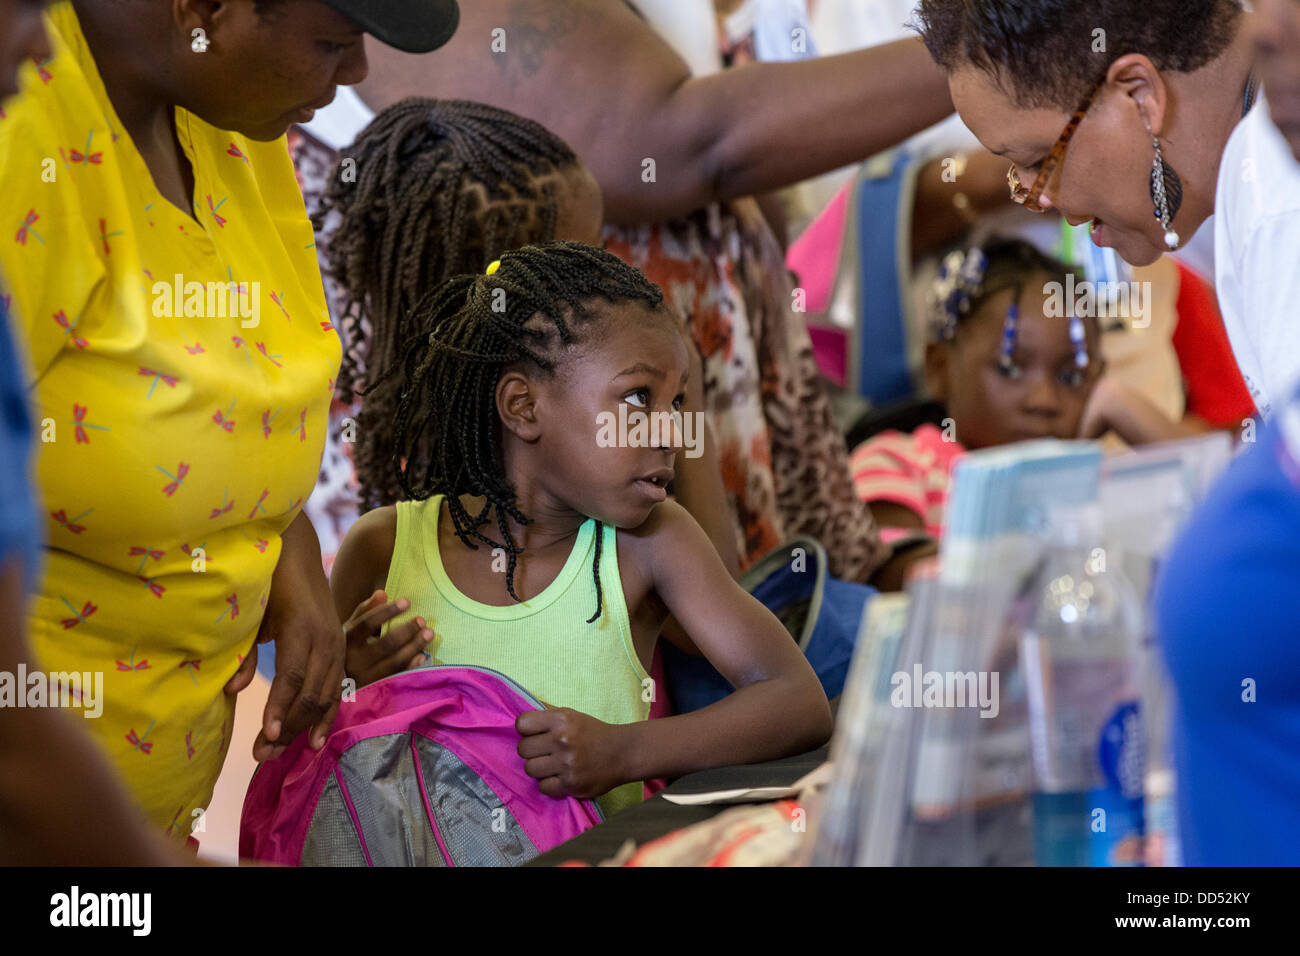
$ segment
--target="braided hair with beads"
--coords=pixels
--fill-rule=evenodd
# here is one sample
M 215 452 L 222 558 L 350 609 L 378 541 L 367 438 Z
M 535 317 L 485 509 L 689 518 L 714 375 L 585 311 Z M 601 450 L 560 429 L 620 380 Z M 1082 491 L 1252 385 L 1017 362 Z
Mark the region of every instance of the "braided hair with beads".
M 476 541 L 507 552 L 506 590 L 515 600 L 514 575 L 521 548 L 512 540 L 507 519 L 527 525 L 504 467 L 496 388 L 504 368 L 523 361 L 543 375 L 554 375 L 564 348 L 588 340 L 601 318 L 594 302 L 638 302 L 653 310 L 668 309 L 661 290 L 638 270 L 602 250 L 576 242 L 554 241 L 504 253 L 491 274 L 464 275 L 449 279 L 419 304 L 413 320 L 430 332 L 413 336 L 397 365 L 383 372 L 383 379 L 400 375 L 402 387 L 392 424 L 395 449 L 405 449 L 405 468 L 393 461 L 403 492 L 414 501 L 445 494 L 456 535 L 468 546 L 477 549 Z M 593 570 L 598 604 L 588 623 L 596 622 L 603 608 L 599 569 L 603 528 L 598 522 Z M 483 509 L 472 514 L 459 497 L 464 494 L 486 498 Z M 500 542 L 480 530 L 494 518 Z
M 380 112 L 346 151 L 312 219 L 318 231 L 333 223 L 327 254 L 329 272 L 344 294 L 342 325 L 347 346 L 338 376 L 339 395 L 348 404 L 365 395 L 354 451 L 361 512 L 394 502 L 398 494 L 389 429 L 397 398 L 364 371 L 389 367 L 398 357 L 397 346 L 417 330 L 411 311 L 432 288 L 454 275 L 479 272 L 508 249 L 555 238 L 559 213 L 557 187 L 562 176 L 580 165 L 574 151 L 541 124 L 482 103 L 412 97 Z M 348 162 L 355 176 L 341 175 Z

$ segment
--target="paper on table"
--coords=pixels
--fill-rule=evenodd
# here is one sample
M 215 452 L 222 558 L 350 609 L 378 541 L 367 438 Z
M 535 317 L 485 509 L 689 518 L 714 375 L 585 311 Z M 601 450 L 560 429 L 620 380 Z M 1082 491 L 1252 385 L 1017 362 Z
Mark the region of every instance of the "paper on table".
M 790 786 L 782 787 L 765 787 L 724 790 L 690 794 L 661 794 L 665 799 L 679 805 L 702 805 L 773 801 L 799 795 L 803 791 L 829 782 L 832 765 L 828 760 Z

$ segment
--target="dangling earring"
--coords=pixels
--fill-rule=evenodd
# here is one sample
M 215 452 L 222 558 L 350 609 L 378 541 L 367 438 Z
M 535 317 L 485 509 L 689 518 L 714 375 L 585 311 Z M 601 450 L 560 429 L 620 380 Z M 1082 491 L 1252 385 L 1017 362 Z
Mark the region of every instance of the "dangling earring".
M 203 28 L 195 28 L 192 33 L 192 41 L 191 48 L 194 53 L 205 53 L 208 48 L 209 44 L 206 34 Z
M 1154 152 L 1152 171 L 1150 181 L 1150 192 L 1154 205 L 1154 215 L 1165 230 L 1164 240 L 1168 249 L 1172 251 L 1177 249 L 1181 241 L 1179 235 L 1172 227 L 1172 222 L 1181 205 L 1182 195 L 1181 180 L 1173 168 L 1164 161 L 1159 140 L 1152 132 L 1144 116 L 1144 123 L 1152 137 Z

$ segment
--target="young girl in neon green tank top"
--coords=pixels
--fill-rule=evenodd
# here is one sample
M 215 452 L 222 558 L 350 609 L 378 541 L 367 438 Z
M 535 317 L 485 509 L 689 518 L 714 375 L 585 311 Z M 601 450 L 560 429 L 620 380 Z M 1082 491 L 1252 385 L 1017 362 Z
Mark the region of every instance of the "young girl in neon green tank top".
M 348 673 L 362 684 L 425 662 L 493 667 L 522 685 L 548 706 L 517 719 L 518 753 L 546 795 L 597 798 L 608 813 L 640 798 L 640 781 L 716 766 L 767 760 L 817 747 L 831 735 L 831 712 L 817 678 L 779 621 L 733 580 L 700 525 L 667 495 L 678 450 L 694 452 L 682 412 L 689 364 L 686 344 L 659 288 L 614 256 L 578 242 L 550 242 L 507 253 L 484 275 L 452 278 L 418 306 L 417 326 L 435 330 L 410 342 L 396 376 L 403 391 L 393 422 L 396 448 L 405 449 L 402 482 L 407 501 L 369 512 L 356 522 L 339 551 L 331 581 L 336 606 L 349 631 Z M 688 714 L 647 721 L 649 704 L 660 691 L 646 673 L 661 630 L 670 616 L 679 623 L 687 650 L 704 654 L 737 689 L 721 702 Z

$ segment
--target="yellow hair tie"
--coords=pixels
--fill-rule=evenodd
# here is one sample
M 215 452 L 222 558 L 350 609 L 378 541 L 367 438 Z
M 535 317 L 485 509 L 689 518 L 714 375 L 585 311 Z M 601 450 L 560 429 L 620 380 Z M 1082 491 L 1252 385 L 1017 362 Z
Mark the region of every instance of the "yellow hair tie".
M 499 259 L 492 262 L 487 268 L 486 275 L 491 275 L 495 274 L 501 265 L 501 261 Z

